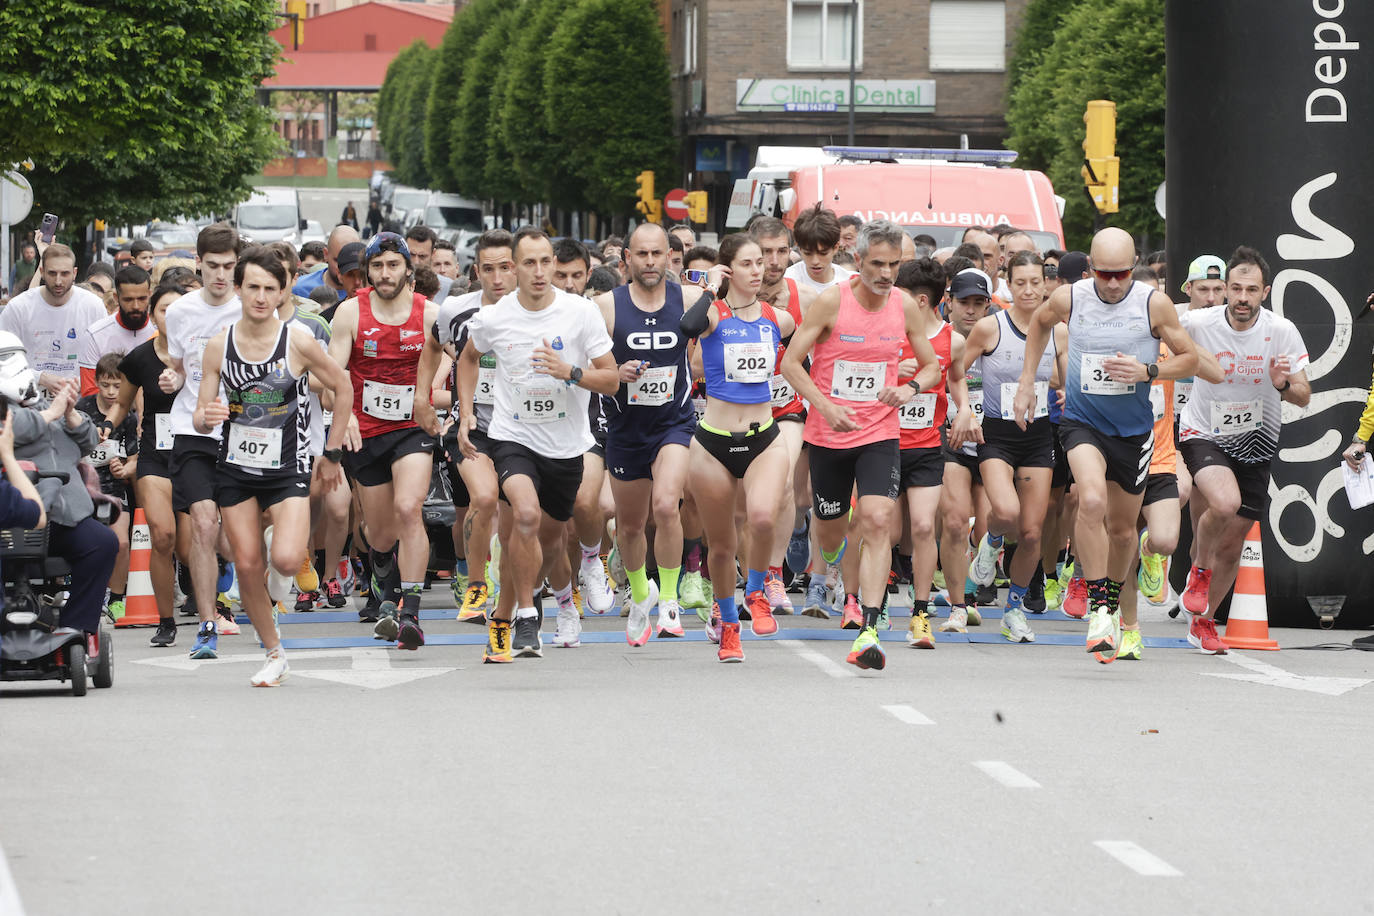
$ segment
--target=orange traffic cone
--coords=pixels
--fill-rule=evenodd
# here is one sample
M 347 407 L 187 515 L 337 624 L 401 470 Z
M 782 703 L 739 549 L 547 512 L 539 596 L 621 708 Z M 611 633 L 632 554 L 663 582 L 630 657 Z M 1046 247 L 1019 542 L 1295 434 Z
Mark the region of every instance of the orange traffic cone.
M 150 573 L 151 539 L 143 508 L 134 509 L 134 520 L 130 534 L 130 553 L 125 602 L 125 615 L 116 622 L 117 627 L 145 625 L 158 625 L 159 614 Z
M 1224 639 L 1228 646 L 1239 649 L 1278 650 L 1280 645 L 1269 638 L 1265 587 L 1263 569 L 1260 522 L 1255 522 L 1245 540 L 1242 551 Z

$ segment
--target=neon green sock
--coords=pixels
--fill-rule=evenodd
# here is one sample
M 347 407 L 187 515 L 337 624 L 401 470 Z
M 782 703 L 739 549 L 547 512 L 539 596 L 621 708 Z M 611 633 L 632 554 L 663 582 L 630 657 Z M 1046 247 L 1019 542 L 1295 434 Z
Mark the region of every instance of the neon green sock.
M 632 600 L 636 602 L 643 602 L 648 597 L 648 581 L 646 575 L 645 568 L 631 569 L 627 567 L 626 572 L 628 580 L 632 590 Z
M 660 566 L 658 568 L 659 575 L 660 601 L 669 600 L 678 601 L 677 589 L 681 567 L 667 568 Z
M 822 550 L 822 556 L 827 564 L 833 564 L 837 562 L 842 552 L 841 548 L 831 552 L 829 552 Z

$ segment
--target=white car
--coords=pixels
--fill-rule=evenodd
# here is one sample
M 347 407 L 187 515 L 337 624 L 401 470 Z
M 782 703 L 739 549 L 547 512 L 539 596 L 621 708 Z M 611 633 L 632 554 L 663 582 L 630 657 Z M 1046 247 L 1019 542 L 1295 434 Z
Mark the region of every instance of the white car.
M 302 245 L 309 242 L 316 241 L 323 243 L 327 241 L 327 236 L 318 220 L 308 219 L 306 222 L 306 227 L 302 232 Z

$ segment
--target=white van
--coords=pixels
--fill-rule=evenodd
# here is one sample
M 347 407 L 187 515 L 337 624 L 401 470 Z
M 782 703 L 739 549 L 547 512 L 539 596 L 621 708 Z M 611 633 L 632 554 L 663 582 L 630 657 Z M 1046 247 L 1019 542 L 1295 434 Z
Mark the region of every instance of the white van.
M 277 241 L 286 241 L 297 247 L 302 244 L 306 221 L 302 218 L 298 190 L 286 188 L 266 188 L 256 192 L 247 200 L 237 205 L 234 210 L 233 222 L 242 237 L 256 244 L 265 244 Z

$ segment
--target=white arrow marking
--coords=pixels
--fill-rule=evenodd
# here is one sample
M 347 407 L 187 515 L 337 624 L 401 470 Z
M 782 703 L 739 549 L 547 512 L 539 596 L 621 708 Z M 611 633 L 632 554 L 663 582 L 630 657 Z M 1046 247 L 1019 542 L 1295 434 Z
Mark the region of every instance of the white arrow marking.
M 1040 784 L 1032 778 L 1003 761 L 975 761 L 974 766 L 1005 787 L 1030 789 L 1041 788 Z
M 1300 676 L 1238 652 L 1232 651 L 1220 658 L 1249 670 L 1251 674 L 1202 673 L 1209 676 L 1315 693 L 1328 696 L 1339 696 L 1371 683 L 1370 679 Z
M 372 689 L 384 689 L 417 680 L 453 672 L 457 668 L 420 668 L 392 669 L 390 650 L 378 648 L 349 648 L 344 649 L 300 650 L 289 652 L 288 658 L 293 661 L 317 658 L 348 658 L 352 660 L 351 669 L 292 670 L 291 676 L 317 679 Z M 246 662 L 261 663 L 263 656 L 258 653 L 228 655 L 214 659 L 196 660 L 185 656 L 168 658 L 157 657 L 134 660 L 135 663 L 181 671 L 194 671 L 201 667 Z
M 858 676 L 856 670 L 845 667 L 833 661 L 828 657 L 806 647 L 799 641 L 792 640 L 780 640 L 779 644 L 790 648 L 799 656 L 815 665 L 832 678 L 842 678 Z
M 934 722 L 922 713 L 910 706 L 900 704 L 898 705 L 885 705 L 880 707 L 903 723 L 911 725 L 934 725 Z
M 9 868 L 3 849 L 0 849 L 0 914 L 7 916 L 24 916 L 25 911 L 15 883 Z
M 1131 841 L 1114 841 L 1102 840 L 1093 844 L 1140 875 L 1145 876 L 1172 877 L 1181 876 L 1181 872 L 1163 860 Z

